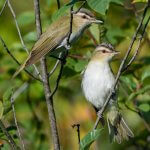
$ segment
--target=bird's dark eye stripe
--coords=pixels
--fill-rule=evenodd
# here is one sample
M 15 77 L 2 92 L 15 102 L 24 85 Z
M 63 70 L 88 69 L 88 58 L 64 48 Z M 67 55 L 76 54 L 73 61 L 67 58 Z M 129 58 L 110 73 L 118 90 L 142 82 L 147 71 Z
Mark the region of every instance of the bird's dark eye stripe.
M 108 53 L 108 51 L 104 50 L 101 51 L 104 53 Z
M 82 18 L 86 19 L 87 18 L 86 15 L 83 15 Z

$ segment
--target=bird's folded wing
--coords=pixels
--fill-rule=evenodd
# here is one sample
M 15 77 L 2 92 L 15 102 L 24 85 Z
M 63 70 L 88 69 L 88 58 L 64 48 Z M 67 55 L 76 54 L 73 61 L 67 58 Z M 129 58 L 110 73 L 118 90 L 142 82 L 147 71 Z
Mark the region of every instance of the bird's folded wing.
M 39 40 L 37 41 L 32 49 L 32 50 L 26 62 L 26 65 L 24 66 L 28 66 L 35 63 L 41 58 L 47 54 L 49 52 L 55 49 L 62 41 L 68 34 L 69 30 L 69 21 L 66 25 L 66 21 L 65 24 L 59 20 L 60 21 L 59 25 L 56 21 L 55 24 L 57 25 L 53 25 L 55 26 L 55 30 L 53 26 L 48 28 L 46 32 L 42 34 Z

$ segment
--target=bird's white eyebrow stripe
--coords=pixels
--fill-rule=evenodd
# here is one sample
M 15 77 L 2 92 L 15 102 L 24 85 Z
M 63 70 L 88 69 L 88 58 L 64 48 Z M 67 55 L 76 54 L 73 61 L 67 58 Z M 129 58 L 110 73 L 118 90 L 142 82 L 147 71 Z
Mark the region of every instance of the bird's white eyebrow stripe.
M 113 52 L 107 48 L 103 47 L 99 47 L 98 46 L 97 51 L 103 51 L 104 50 L 108 52 Z
M 81 16 L 86 15 L 89 19 L 91 16 L 85 13 L 85 14 L 81 12 L 77 12 L 79 13 L 77 15 Z

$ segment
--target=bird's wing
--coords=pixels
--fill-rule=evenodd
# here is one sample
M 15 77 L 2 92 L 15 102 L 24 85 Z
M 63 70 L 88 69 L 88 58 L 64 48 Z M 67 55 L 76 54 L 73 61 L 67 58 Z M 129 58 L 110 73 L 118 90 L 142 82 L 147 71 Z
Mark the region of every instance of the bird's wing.
M 47 31 L 42 34 L 40 38 L 35 44 L 33 47 L 31 52 L 26 62 L 26 65 L 24 66 L 28 66 L 35 63 L 41 58 L 47 54 L 49 52 L 55 49 L 68 34 L 69 30 L 69 20 L 67 17 L 66 15 L 65 18 L 64 17 L 60 19 L 50 26 L 47 30 Z M 64 20 L 65 19 L 66 19 L 65 22 Z M 68 21 L 66 21 L 66 20 L 68 19 Z
M 47 54 L 50 51 L 54 50 L 68 34 L 69 32 L 69 28 L 70 24 L 69 21 L 70 21 L 69 17 L 65 16 L 50 25 L 50 27 L 41 35 L 39 40 L 37 41 L 33 47 L 31 52 L 30 53 L 30 54 L 26 60 L 19 68 L 15 73 L 13 76 L 13 78 L 19 74 L 25 67 L 35 63 L 41 58 Z

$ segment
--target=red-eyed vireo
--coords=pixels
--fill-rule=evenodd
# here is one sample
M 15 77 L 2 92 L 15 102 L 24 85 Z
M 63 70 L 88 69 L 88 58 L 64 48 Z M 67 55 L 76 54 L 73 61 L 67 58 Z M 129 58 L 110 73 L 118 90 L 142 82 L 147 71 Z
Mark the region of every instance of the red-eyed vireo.
M 66 16 L 64 16 L 60 18 L 55 22 L 51 24 L 47 30 L 43 33 L 38 41 L 34 45 L 30 54 L 26 60 L 21 66 L 15 73 L 13 76 L 13 79 L 16 75 L 20 74 L 19 73 L 23 68 L 36 63 L 37 61 L 48 53 L 57 51 L 58 52 L 62 51 L 66 49 L 67 41 L 70 29 L 70 15 Z M 99 24 L 104 22 L 100 21 L 102 20 L 97 20 L 91 11 L 83 8 L 81 10 L 75 14 L 73 14 L 72 33 L 70 37 L 70 39 L 69 43 L 73 43 L 75 41 L 82 35 L 83 31 L 87 28 L 93 23 Z
M 84 72 L 82 82 L 82 86 L 84 94 L 87 100 L 93 104 L 96 110 L 98 110 L 103 107 L 104 104 L 110 91 L 114 85 L 115 81 L 115 78 L 112 71 L 109 63 L 112 59 L 112 57 L 119 53 L 115 50 L 111 44 L 110 44 L 103 43 L 96 47 L 96 48 L 93 55 Z M 134 135 L 125 122 L 118 109 L 117 102 L 113 99 L 111 99 L 108 105 L 106 115 L 108 126 L 110 136 L 111 140 L 118 141 L 116 142 L 121 143 L 123 139 L 129 140 L 128 139 L 129 137 L 133 137 Z

